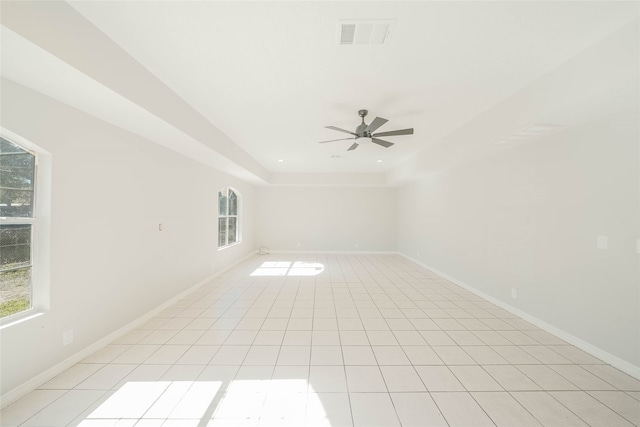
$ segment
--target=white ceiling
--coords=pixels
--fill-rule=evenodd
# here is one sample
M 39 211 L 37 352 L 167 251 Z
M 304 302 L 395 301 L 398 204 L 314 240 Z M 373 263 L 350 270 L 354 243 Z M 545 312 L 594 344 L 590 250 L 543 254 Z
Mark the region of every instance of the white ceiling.
M 176 95 L 228 137 L 227 145 L 237 144 L 269 173 L 344 173 L 377 174 L 389 171 L 446 137 L 474 118 L 638 16 L 638 5 L 634 2 L 262 2 L 162 2 L 148 1 L 96 2 L 69 2 L 74 9 L 34 5 L 43 15 L 78 12 L 125 51 Z M 3 31 L 3 76 L 62 100 L 160 143 L 153 119 L 182 133 L 187 145 L 207 142 L 187 129 L 147 107 L 138 95 L 113 84 L 111 91 L 105 78 L 81 62 L 29 36 L 15 19 Z M 374 145 L 365 145 L 347 153 L 351 140 L 317 145 L 318 141 L 344 136 L 323 126 L 332 125 L 353 130 L 360 122 L 356 112 L 362 108 L 389 121 L 380 131 L 414 127 L 415 135 L 386 138 L 397 144 L 387 149 Z M 385 45 L 346 46 L 337 44 L 338 21 L 357 19 L 394 19 L 393 31 Z M 53 79 L 23 72 L 24 68 L 43 63 L 69 77 Z M 92 39 L 86 27 L 71 19 L 63 30 L 88 44 Z M 134 69 L 123 57 L 106 54 L 115 73 Z M 119 105 L 126 101 L 141 111 L 134 112 L 131 106 L 118 117 Z M 237 164 L 243 163 L 237 150 L 228 156 Z M 131 120 L 138 114 L 145 120 Z M 247 169 L 261 169 L 253 164 Z

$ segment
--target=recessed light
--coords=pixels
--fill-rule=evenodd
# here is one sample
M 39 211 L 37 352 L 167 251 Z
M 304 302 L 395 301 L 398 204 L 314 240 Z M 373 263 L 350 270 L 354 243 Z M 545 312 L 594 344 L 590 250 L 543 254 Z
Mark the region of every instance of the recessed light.
M 383 161 L 379 159 L 378 161 L 377 159 L 377 163 L 382 163 Z
M 285 161 L 282 159 L 278 159 L 278 163 L 279 162 L 281 163 Z

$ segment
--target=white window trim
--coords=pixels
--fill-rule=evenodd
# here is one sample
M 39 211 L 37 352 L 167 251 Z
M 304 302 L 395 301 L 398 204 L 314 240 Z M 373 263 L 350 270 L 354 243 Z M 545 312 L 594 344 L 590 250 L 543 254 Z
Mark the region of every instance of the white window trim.
M 237 198 L 238 204 L 237 211 L 237 215 L 227 215 L 221 216 L 219 213 L 219 202 L 220 201 L 216 200 L 216 206 L 218 214 L 216 219 L 223 218 L 228 218 L 233 217 L 237 218 L 236 222 L 237 232 L 237 241 L 233 243 L 229 244 L 228 241 L 228 221 L 227 224 L 227 231 L 226 238 L 227 244 L 222 246 L 218 246 L 218 251 L 224 250 L 231 247 L 238 245 L 242 242 L 242 227 L 241 223 L 242 211 L 243 204 L 242 201 L 242 197 L 239 191 L 235 187 L 227 186 L 229 187 L 224 187 L 216 192 L 216 198 L 218 193 L 222 190 L 230 190 L 234 192 Z M 218 221 L 216 221 L 216 228 L 218 234 L 219 232 L 218 225 Z M 228 210 L 228 200 L 227 202 L 227 212 Z M 218 240 L 216 238 L 216 243 Z
M 31 249 L 31 282 L 32 308 L 0 319 L 0 330 L 5 328 L 41 316 L 49 310 L 50 304 L 50 291 L 49 274 L 50 270 L 51 190 L 51 177 L 52 163 L 51 154 L 22 137 L 4 128 L 0 128 L 0 136 L 18 145 L 35 156 L 34 214 L 32 218 L 0 218 L 3 224 L 32 224 Z

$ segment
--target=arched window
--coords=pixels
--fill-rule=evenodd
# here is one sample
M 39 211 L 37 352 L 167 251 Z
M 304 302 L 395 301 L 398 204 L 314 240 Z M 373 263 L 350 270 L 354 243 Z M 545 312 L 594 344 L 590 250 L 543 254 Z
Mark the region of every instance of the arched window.
M 221 248 L 241 242 L 240 241 L 240 198 L 239 194 L 236 190 L 227 187 L 218 191 L 218 248 Z

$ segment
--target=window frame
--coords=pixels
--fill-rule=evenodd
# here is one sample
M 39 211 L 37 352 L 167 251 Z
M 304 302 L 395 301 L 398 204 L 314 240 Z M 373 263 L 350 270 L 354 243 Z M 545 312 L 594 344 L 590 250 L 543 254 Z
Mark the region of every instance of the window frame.
M 217 195 L 217 227 L 216 225 L 217 233 L 218 250 L 223 250 L 241 243 L 242 239 L 241 226 L 242 209 L 241 196 L 238 190 L 232 187 L 225 187 L 218 190 Z M 229 244 L 229 218 L 236 218 L 236 240 Z M 230 207 L 229 198 L 230 192 L 235 193 L 237 206 L 235 215 L 229 214 L 229 205 Z M 220 199 L 219 194 L 224 191 L 227 202 L 226 205 L 226 211 L 224 215 L 220 213 Z M 224 219 L 226 219 L 225 224 L 225 241 L 223 245 L 220 245 L 220 219 Z
M 0 318 L 0 329 L 42 315 L 48 310 L 50 300 L 49 277 L 50 235 L 51 162 L 51 154 L 22 137 L 4 128 L 0 128 L 0 136 L 15 145 L 34 156 L 34 165 L 33 208 L 31 217 L 0 217 L 2 224 L 10 225 L 31 224 L 31 240 L 30 257 L 31 281 L 30 285 L 31 299 L 31 308 Z

